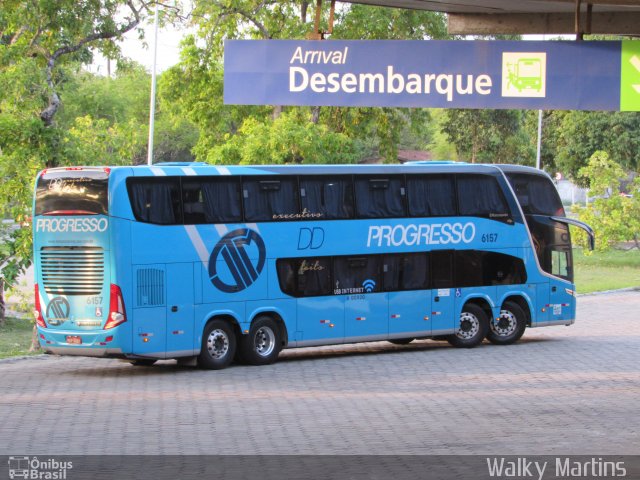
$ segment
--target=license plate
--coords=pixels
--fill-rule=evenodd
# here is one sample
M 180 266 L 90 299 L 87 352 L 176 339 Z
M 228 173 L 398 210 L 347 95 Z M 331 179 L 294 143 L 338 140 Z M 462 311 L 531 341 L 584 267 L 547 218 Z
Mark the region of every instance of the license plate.
M 68 344 L 82 344 L 82 338 L 79 336 L 67 336 L 66 339 Z

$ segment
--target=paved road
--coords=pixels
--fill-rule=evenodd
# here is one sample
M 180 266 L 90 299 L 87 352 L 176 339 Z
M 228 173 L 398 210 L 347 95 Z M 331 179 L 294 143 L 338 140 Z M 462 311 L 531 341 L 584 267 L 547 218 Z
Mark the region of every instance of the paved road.
M 114 360 L 46 356 L 0 363 L 0 454 L 336 454 L 638 454 L 640 443 L 640 292 L 581 297 L 576 325 L 528 330 L 518 344 L 504 348 L 486 344 L 472 350 L 458 350 L 439 342 L 419 341 L 403 348 L 385 342 L 285 351 L 277 364 L 265 367 L 234 367 L 217 372 L 177 367 L 168 361 L 151 368 L 134 367 Z

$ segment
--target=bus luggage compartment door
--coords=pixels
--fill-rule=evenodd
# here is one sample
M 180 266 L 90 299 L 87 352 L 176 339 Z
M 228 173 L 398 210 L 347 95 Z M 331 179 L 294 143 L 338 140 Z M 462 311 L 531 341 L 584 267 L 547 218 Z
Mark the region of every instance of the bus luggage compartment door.
M 299 341 L 332 340 L 332 343 L 337 343 L 343 339 L 345 331 L 344 312 L 344 303 L 340 296 L 322 296 L 318 297 L 297 298 L 297 330 L 302 333 L 302 338 L 295 338 Z
M 389 334 L 390 338 L 400 338 L 398 334 L 407 333 L 412 337 L 429 336 L 431 333 L 431 300 L 429 291 L 419 290 L 411 291 L 389 292 Z

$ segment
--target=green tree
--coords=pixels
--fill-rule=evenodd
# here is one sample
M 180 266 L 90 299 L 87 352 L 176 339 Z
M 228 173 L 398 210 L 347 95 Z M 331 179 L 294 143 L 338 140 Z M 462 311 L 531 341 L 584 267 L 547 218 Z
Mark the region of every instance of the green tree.
M 344 135 L 353 140 L 357 149 L 364 156 L 381 156 L 388 162 L 396 162 L 398 144 L 405 142 L 410 147 L 429 143 L 429 112 L 423 109 L 315 107 L 309 108 L 222 105 L 222 62 L 223 40 L 227 38 L 257 38 L 261 39 L 302 38 L 312 29 L 309 12 L 310 2 L 260 2 L 253 0 L 236 0 L 203 3 L 199 5 L 194 15 L 199 31 L 199 40 L 194 37 L 186 39 L 183 45 L 181 63 L 164 74 L 160 86 L 160 95 L 177 113 L 185 116 L 199 128 L 200 135 L 193 151 L 198 160 L 212 159 L 211 150 L 233 139 L 248 118 L 252 118 L 265 129 L 280 125 L 266 120 L 278 117 L 283 111 L 296 112 L 294 117 L 324 126 L 331 132 Z M 410 39 L 447 38 L 445 17 L 438 13 L 355 5 L 347 5 L 337 11 L 332 38 L 392 39 L 397 38 Z M 292 149 L 288 156 L 295 157 L 297 153 Z M 270 136 L 275 137 L 279 133 L 273 132 Z
M 58 166 L 65 163 L 65 131 L 55 122 L 62 103 L 61 89 L 77 65 L 90 63 L 93 48 L 113 58 L 119 56 L 116 41 L 125 33 L 138 27 L 149 5 L 141 1 L 127 0 L 93 0 L 82 2 L 67 0 L 4 0 L 0 12 L 0 137 L 0 173 L 4 181 L 0 184 L 0 215 L 14 219 L 23 227 L 11 233 L 5 244 L 0 262 L 0 278 L 11 287 L 17 276 L 31 261 L 31 236 L 27 220 L 31 205 L 32 182 L 36 172 L 44 167 Z
M 580 169 L 578 175 L 589 186 L 591 193 L 597 197 L 585 207 L 574 207 L 580 219 L 591 226 L 596 234 L 596 250 L 606 250 L 621 242 L 634 241 L 636 248 L 640 248 L 640 177 L 637 177 L 631 187 L 634 194 L 631 198 L 619 194 L 621 180 L 626 177 L 624 169 L 616 162 L 610 158 L 608 153 L 603 151 L 596 151 L 590 158 L 586 166 Z M 584 245 L 587 239 L 581 235 L 581 241 Z
M 444 113 L 441 128 L 455 146 L 459 158 L 474 163 L 478 162 L 497 163 L 526 163 L 526 156 L 530 153 L 522 150 L 522 146 L 527 144 L 526 135 L 521 128 L 523 117 L 523 112 L 514 110 L 486 110 L 450 109 Z
M 575 179 L 580 179 L 579 170 L 586 165 L 593 154 L 597 151 L 605 151 L 622 166 L 627 169 L 636 170 L 640 167 L 640 112 L 587 112 L 573 111 L 571 112 L 552 112 L 551 117 L 553 136 L 552 141 L 558 168 L 566 174 Z

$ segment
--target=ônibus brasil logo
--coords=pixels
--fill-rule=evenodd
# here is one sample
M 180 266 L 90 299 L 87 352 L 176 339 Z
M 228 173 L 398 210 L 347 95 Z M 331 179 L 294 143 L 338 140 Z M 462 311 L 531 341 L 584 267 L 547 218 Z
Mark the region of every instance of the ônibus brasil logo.
M 265 264 L 266 253 L 264 241 L 256 231 L 244 227 L 227 233 L 216 245 L 211 254 L 209 262 L 209 274 L 212 284 L 221 291 L 229 293 L 242 291 L 252 285 L 258 278 Z

